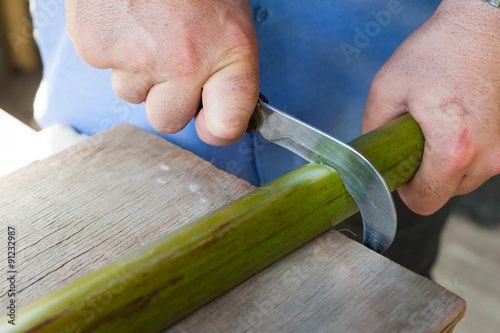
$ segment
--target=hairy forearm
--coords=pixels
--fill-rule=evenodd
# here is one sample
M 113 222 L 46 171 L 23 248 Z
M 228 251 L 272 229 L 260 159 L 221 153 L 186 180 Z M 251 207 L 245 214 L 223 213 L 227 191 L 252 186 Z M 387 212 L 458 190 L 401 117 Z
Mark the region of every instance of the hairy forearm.
M 461 49 L 474 49 L 478 52 L 474 53 L 475 60 L 493 62 L 499 64 L 493 68 L 500 68 L 500 40 L 498 33 L 500 30 L 500 9 L 486 2 L 479 0 L 443 0 L 441 4 L 434 15 L 437 20 L 444 20 L 457 27 L 455 38 L 460 47 L 457 51 Z M 461 33 L 465 31 L 469 32 Z M 453 36 L 448 37 L 453 38 Z
M 435 15 L 445 18 L 463 26 L 465 28 L 480 32 L 493 38 L 497 41 L 499 40 L 497 33 L 500 28 L 500 8 L 493 6 L 486 2 L 479 0 L 443 0 L 441 4 L 438 8 Z

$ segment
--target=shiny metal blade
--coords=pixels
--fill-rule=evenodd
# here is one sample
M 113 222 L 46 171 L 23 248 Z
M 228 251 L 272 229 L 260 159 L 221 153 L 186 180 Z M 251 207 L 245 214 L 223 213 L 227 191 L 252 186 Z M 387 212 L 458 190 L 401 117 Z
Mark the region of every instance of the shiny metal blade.
M 258 129 L 266 140 L 277 144 L 295 153 L 310 162 L 323 164 L 333 167 L 340 175 L 346 188 L 357 204 L 362 216 L 364 229 L 363 244 L 379 253 L 387 249 L 394 239 L 397 223 L 394 202 L 389 189 L 382 175 L 370 161 L 355 149 L 301 121 L 286 114 L 264 102 L 260 100 L 255 111 L 259 113 L 254 120 Z

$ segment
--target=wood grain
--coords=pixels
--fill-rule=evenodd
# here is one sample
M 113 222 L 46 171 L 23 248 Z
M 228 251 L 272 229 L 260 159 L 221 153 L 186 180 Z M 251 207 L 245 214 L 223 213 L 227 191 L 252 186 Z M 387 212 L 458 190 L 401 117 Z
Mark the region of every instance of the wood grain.
M 128 125 L 123 125 L 98 135 L 64 152 L 34 164 L 0 179 L 0 230 L 13 225 L 17 230 L 18 304 L 24 305 L 82 276 L 252 190 L 252 186 L 242 180 L 218 170 L 209 163 L 151 134 Z M 465 305 L 461 299 L 433 282 L 414 274 L 337 233 L 330 231 L 171 327 L 170 332 L 318 332 L 375 331 L 448 332 L 463 315 Z M 0 304 L 6 304 L 6 295 L 1 293 Z M 6 257 L 4 247 L 1 254 Z
M 418 275 L 367 249 L 335 231 L 330 231 L 275 264 L 186 318 L 171 328 L 172 332 L 441 332 L 450 331 L 463 314 L 463 301 L 437 284 Z
M 219 170 L 196 156 L 144 131 L 128 126 L 122 126 L 105 135 L 99 135 L 68 150 L 1 178 L 0 185 L 0 222 L 4 231 L 6 225 L 16 227 L 18 236 L 18 270 L 22 273 L 19 284 L 20 296 L 19 302 L 24 305 L 66 283 L 84 275 L 132 250 L 141 246 L 209 211 L 226 203 L 251 190 L 251 185 Z

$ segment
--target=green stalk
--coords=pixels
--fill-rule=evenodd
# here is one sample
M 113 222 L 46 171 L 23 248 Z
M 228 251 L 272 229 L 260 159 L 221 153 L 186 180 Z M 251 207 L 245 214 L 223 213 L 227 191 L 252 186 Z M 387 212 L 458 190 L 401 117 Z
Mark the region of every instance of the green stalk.
M 1 321 L 0 331 L 7 329 L 24 332 L 155 332 L 172 324 L 201 306 L 332 227 L 357 211 L 356 205 L 345 189 L 338 174 L 326 165 L 308 164 L 179 229 L 64 287 L 32 303 L 21 310 L 15 328 L 7 324 L 7 317 Z M 351 144 L 366 155 L 384 175 L 392 190 L 411 179 L 421 160 L 424 140 L 419 127 L 410 115 L 404 115 L 384 127 L 354 140 Z

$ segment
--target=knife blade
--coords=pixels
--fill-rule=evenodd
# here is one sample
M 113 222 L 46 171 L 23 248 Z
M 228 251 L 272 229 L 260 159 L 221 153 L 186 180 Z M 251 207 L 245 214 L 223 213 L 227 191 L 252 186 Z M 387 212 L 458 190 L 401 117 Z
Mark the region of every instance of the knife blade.
M 309 162 L 328 165 L 336 170 L 342 179 L 346 189 L 356 202 L 361 213 L 363 222 L 363 244 L 377 252 L 381 253 L 389 247 L 395 236 L 397 225 L 397 220 L 394 202 L 389 188 L 382 175 L 372 163 L 362 154 L 352 147 L 317 129 L 275 108 L 264 101 L 265 97 L 261 95 L 247 129 L 248 134 L 258 130 L 266 140 L 279 145 L 300 156 Z

